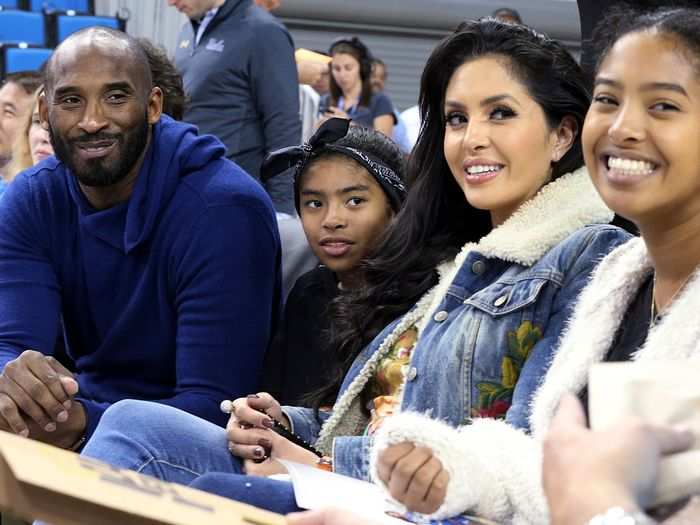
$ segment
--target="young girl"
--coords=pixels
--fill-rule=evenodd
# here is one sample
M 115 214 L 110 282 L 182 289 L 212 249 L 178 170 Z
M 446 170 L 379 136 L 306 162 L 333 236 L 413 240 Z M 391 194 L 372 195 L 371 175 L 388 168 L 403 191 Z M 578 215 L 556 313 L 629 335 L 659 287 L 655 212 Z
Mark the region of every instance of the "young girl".
M 596 72 L 593 99 L 583 132 L 584 153 L 593 183 L 606 203 L 616 212 L 636 223 L 642 238 L 631 240 L 605 258 L 581 296 L 566 334 L 534 402 L 531 421 L 533 438 L 497 421 L 479 421 L 456 430 L 420 414 L 401 414 L 386 423 L 375 442 L 373 471 L 397 499 L 416 507 L 411 494 L 435 492 L 430 483 L 420 484 L 421 468 L 412 457 L 415 445 L 429 451 L 422 461 L 434 459 L 446 470 L 446 492 L 440 489 L 430 510 L 436 518 L 469 510 L 505 523 L 547 524 L 548 514 L 540 483 L 541 440 L 561 399 L 569 390 L 585 401 L 588 374 L 591 364 L 601 361 L 696 359 L 700 352 L 700 329 L 695 317 L 700 306 L 700 78 L 700 12 L 693 9 L 675 9 L 637 16 L 631 11 L 607 18 L 596 39 L 602 49 Z M 653 492 L 653 466 L 635 472 L 625 461 L 609 460 L 610 480 L 629 479 L 625 493 L 610 483 L 607 491 L 588 479 L 580 479 L 574 493 L 570 482 L 557 493 L 554 523 L 571 523 L 571 509 L 578 509 L 577 523 L 586 523 L 597 512 L 603 515 L 619 514 L 616 523 L 647 523 L 639 512 Z M 605 512 L 607 507 L 624 506 L 623 511 Z M 556 480 L 550 479 L 549 489 L 556 488 Z M 594 523 L 613 523 L 601 517 Z
M 583 168 L 579 133 L 589 101 L 579 66 L 561 45 L 526 27 L 486 20 L 466 24 L 437 47 L 426 64 L 421 87 L 421 107 L 425 122 L 412 163 L 413 179 L 407 201 L 363 275 L 365 286 L 348 296 L 345 329 L 337 332 L 338 347 L 353 363 L 347 372 L 332 412 L 320 412 L 321 422 L 310 408 L 282 407 L 267 393 L 235 400 L 227 432 L 169 407 L 137 401 L 119 402 L 108 410 L 84 454 L 173 481 L 188 483 L 281 511 L 290 510 L 291 486 L 263 478 L 222 475 L 200 476 L 207 472 L 263 474 L 279 471 L 278 457 L 316 465 L 319 457 L 270 431 L 274 417 L 324 453 L 323 465 L 339 473 L 363 479 L 369 478 L 369 450 L 378 430 L 405 411 L 431 411 L 433 416 L 455 426 L 484 418 L 504 418 L 513 425 L 527 429 L 531 396 L 546 370 L 573 303 L 600 258 L 629 237 L 608 223 L 613 215 L 599 198 Z M 253 463 L 271 453 L 272 460 Z
M 330 79 L 330 93 L 321 100 L 320 107 L 324 108 L 322 118 L 336 117 L 350 119 L 357 125 L 376 129 L 391 138 L 395 122 L 393 104 L 385 93 L 373 93 L 370 80 L 371 74 L 371 54 L 365 45 L 357 37 L 337 39 L 329 48 L 329 54 L 332 58 L 330 65 L 331 72 Z
M 352 289 L 362 284 L 361 262 L 376 245 L 405 198 L 404 161 L 399 147 L 379 131 L 353 126 L 346 119 L 334 118 L 326 121 L 304 147 L 284 149 L 269 156 L 263 164 L 261 174 L 264 179 L 295 165 L 295 202 L 309 245 L 322 265 L 299 278 L 287 299 L 282 326 L 267 354 L 264 369 L 263 388 L 284 404 L 301 405 L 305 403 L 305 396 L 326 385 L 329 371 L 338 365 L 326 342 L 330 327 L 329 306 L 340 291 Z M 332 405 L 336 392 L 329 395 L 326 402 Z

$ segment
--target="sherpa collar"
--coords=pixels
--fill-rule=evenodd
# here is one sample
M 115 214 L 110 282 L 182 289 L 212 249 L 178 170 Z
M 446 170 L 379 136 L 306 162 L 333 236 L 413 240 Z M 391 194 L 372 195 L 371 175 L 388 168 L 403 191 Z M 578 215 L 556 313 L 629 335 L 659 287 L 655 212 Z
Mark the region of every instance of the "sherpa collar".
M 333 413 L 321 430 L 316 446 L 326 453 L 330 453 L 334 436 L 350 435 L 367 422 L 361 414 L 358 397 L 372 376 L 378 363 L 396 341 L 410 326 L 417 325 L 420 333 L 431 317 L 431 313 L 438 307 L 459 269 L 471 251 L 477 251 L 488 258 L 497 258 L 510 262 L 527 266 L 533 265 L 548 251 L 575 231 L 589 224 L 609 223 L 614 215 L 605 205 L 594 188 L 585 168 L 581 168 L 546 185 L 501 225 L 494 229 L 477 243 L 467 243 L 454 260 L 443 263 L 438 267 L 439 283 L 422 297 L 414 308 L 406 314 L 385 339 L 335 404 Z
M 611 252 L 597 267 L 590 282 L 580 296 L 568 328 L 561 337 L 561 344 L 553 360 L 544 382 L 532 401 L 531 423 L 534 434 L 541 437 L 546 431 L 561 398 L 565 392 L 579 393 L 587 383 L 589 367 L 605 358 L 625 314 L 644 281 L 654 270 L 643 239 L 634 238 Z M 682 360 L 700 357 L 700 325 L 696 319 L 696 314 L 700 309 L 700 266 L 670 306 L 663 318 L 651 328 L 644 344 L 633 356 L 633 360 Z

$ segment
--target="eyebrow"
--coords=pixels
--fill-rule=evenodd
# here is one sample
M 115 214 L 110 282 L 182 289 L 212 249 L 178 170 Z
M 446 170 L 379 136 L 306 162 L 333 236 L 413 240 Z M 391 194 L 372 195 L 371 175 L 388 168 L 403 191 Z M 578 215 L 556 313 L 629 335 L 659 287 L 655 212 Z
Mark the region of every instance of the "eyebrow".
M 519 106 L 521 105 L 516 98 L 511 95 L 505 93 L 491 96 L 484 99 L 480 102 L 480 106 L 484 107 L 505 100 L 509 100 Z M 449 107 L 459 109 L 464 109 L 465 106 L 461 103 L 457 101 L 451 100 L 445 100 L 445 107 Z
M 689 98 L 689 97 L 685 89 L 679 84 L 668 82 L 651 82 L 641 85 L 641 90 L 646 91 L 660 90 L 673 91 L 679 93 Z M 594 87 L 601 85 L 607 85 L 620 89 L 624 86 L 620 82 L 604 77 L 599 77 L 595 79 Z
M 104 91 L 115 90 L 121 90 L 126 91 L 132 93 L 135 91 L 133 86 L 129 83 L 124 81 L 109 83 L 104 86 Z M 77 86 L 72 86 L 67 86 L 58 87 L 54 91 L 54 97 L 60 96 L 72 92 L 78 91 L 81 89 Z
M 356 192 L 366 192 L 370 190 L 369 186 L 363 185 L 355 185 L 351 186 L 342 188 L 334 193 L 344 194 Z M 305 189 L 300 192 L 302 196 L 303 195 L 307 195 L 311 196 L 318 195 L 324 195 L 327 193 L 322 191 L 314 189 Z

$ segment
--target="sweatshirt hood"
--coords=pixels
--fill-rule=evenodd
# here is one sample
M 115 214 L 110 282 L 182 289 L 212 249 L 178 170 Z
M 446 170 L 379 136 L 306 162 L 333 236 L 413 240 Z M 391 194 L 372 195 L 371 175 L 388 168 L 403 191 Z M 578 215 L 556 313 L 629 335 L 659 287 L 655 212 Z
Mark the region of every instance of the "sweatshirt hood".
M 75 176 L 69 174 L 69 183 L 72 195 L 80 208 L 82 225 L 92 234 L 125 253 L 130 252 L 148 240 L 162 212 L 168 205 L 176 190 L 181 178 L 202 169 L 212 161 L 225 156 L 225 147 L 214 137 L 209 135 L 197 136 L 197 127 L 176 121 L 164 114 L 159 121 L 153 126 L 151 140 L 143 160 L 133 192 L 128 201 L 108 209 L 95 211 L 90 205 L 80 189 Z

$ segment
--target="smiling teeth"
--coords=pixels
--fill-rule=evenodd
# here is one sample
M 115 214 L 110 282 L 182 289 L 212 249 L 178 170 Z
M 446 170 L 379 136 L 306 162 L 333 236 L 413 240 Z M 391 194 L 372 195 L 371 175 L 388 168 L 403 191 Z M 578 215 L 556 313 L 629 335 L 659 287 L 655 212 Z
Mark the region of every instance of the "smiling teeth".
M 631 174 L 649 174 L 655 169 L 654 165 L 645 161 L 626 159 L 611 156 L 608 159 L 608 168 Z
M 471 166 L 466 169 L 469 174 L 477 174 L 487 172 L 493 172 L 501 170 L 500 166 L 494 165 L 490 166 L 482 165 L 475 166 Z

